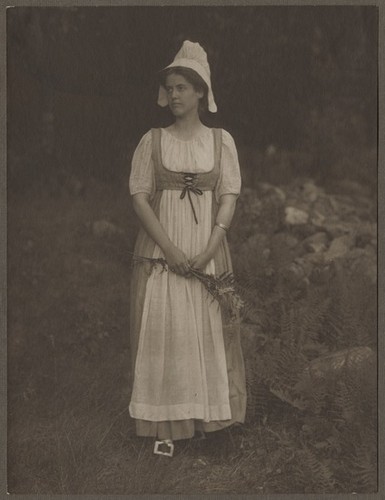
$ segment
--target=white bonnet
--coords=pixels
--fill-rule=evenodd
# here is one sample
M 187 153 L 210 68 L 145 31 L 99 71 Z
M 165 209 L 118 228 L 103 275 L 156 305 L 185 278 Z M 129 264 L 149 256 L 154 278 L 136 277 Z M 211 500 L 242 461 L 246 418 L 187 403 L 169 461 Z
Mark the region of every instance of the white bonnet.
M 164 68 L 165 69 L 177 66 L 189 68 L 195 71 L 204 80 L 208 87 L 208 108 L 210 112 L 215 113 L 217 109 L 212 90 L 211 83 L 210 68 L 207 59 L 207 55 L 205 51 L 199 43 L 186 40 L 176 55 L 173 62 Z M 158 100 L 158 104 L 163 107 L 167 106 L 168 104 L 167 94 L 165 88 L 161 85 L 159 89 Z

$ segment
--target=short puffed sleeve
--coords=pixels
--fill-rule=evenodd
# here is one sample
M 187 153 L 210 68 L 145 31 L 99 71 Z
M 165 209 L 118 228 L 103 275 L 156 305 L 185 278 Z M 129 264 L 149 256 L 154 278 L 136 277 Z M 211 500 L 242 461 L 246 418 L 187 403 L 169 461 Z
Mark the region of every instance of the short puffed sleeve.
M 152 135 L 150 130 L 143 136 L 134 152 L 132 160 L 130 177 L 129 180 L 129 186 L 130 194 L 132 195 L 143 192 L 143 193 L 147 193 L 153 196 L 155 189 L 154 168 L 152 156 Z
M 216 199 L 218 202 L 220 197 L 224 194 L 233 194 L 240 195 L 241 181 L 240 169 L 237 152 L 234 140 L 228 131 L 222 130 L 222 145 L 221 156 L 220 173 L 215 192 Z

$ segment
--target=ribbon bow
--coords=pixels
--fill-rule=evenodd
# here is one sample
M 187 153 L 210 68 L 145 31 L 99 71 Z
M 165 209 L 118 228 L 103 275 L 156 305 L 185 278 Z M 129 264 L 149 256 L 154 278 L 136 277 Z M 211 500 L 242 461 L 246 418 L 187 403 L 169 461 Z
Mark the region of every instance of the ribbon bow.
M 197 177 L 197 173 L 182 173 L 185 186 L 181 192 L 180 199 L 184 199 L 187 193 L 193 213 L 195 222 L 198 224 L 198 222 L 191 196 L 191 193 L 194 193 L 196 195 L 202 195 L 203 191 L 196 187 Z

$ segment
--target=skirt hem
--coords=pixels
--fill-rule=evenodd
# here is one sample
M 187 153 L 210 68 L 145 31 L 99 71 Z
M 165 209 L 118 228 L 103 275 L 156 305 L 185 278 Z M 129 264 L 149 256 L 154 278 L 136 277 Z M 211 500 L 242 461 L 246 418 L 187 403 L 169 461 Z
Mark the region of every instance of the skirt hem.
M 201 420 L 194 419 L 182 421 L 173 421 L 151 422 L 139 419 L 135 419 L 136 427 L 136 435 L 140 437 L 148 437 L 157 438 L 162 440 L 169 439 L 175 441 L 185 439 L 190 439 L 194 437 L 196 431 L 201 431 L 209 433 L 224 429 L 236 423 L 244 424 L 243 421 L 233 419 L 220 421 L 205 422 Z

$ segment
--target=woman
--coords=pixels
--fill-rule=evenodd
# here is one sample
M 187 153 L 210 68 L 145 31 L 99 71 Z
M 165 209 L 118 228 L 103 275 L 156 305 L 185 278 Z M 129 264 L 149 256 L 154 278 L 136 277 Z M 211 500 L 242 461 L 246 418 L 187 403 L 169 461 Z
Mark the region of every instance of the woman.
M 207 109 L 216 112 L 206 53 L 199 44 L 185 41 L 172 63 L 162 71 L 158 102 L 160 106 L 169 106 L 176 121 L 165 129 L 152 129 L 143 136 L 133 156 L 130 186 L 134 209 L 142 225 L 135 247 L 135 255 L 153 258 L 164 258 L 169 266 L 167 272 L 138 262 L 134 267 L 131 292 L 131 345 L 134 376 L 129 413 L 136 421 L 137 435 L 156 437 L 154 453 L 173 455 L 173 440 L 192 438 L 196 431 L 207 432 L 218 430 L 237 422 L 244 422 L 246 402 L 244 366 L 239 336 L 239 323 L 230 320 L 196 278 L 189 276 L 190 269 L 195 268 L 216 276 L 232 269 L 226 238 L 240 190 L 240 172 L 235 144 L 229 133 L 220 129 L 210 129 L 201 122 L 200 115 Z

